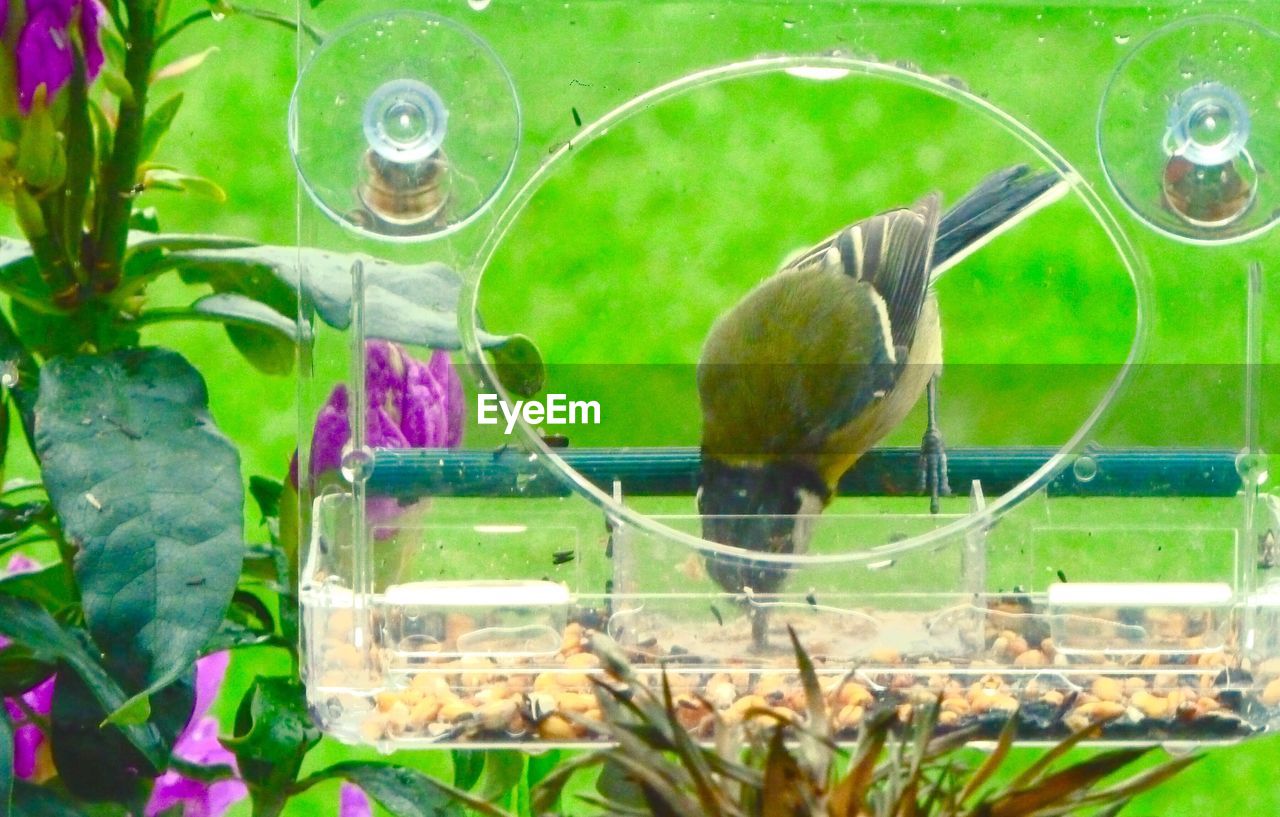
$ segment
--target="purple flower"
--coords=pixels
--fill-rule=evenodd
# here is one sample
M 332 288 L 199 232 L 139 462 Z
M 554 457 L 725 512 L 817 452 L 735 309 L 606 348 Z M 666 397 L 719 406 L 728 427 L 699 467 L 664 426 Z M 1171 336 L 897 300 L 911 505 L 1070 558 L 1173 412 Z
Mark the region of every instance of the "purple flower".
M 236 770 L 235 755 L 220 744 L 218 737 L 219 724 L 208 712 L 219 690 L 230 659 L 230 652 L 223 651 L 200 659 L 196 664 L 196 695 L 192 714 L 185 729 L 174 746 L 174 754 L 187 762 L 204 766 L 226 765 Z M 145 810 L 146 817 L 152 817 L 181 804 L 184 817 L 220 817 L 231 805 L 247 797 L 247 786 L 239 779 L 218 780 L 212 783 L 185 777 L 175 770 L 168 770 L 155 780 L 155 785 Z
M 367 444 L 374 448 L 452 448 L 460 444 L 464 419 L 463 395 L 461 382 L 446 352 L 437 349 L 426 363 L 411 357 L 402 346 L 388 341 L 372 340 L 366 344 Z M 345 385 L 337 385 L 317 416 L 313 434 L 310 469 L 312 477 L 339 469 L 350 444 L 351 431 L 348 419 L 349 395 Z M 297 459 L 291 464 L 290 479 L 297 485 Z
M 368 797 L 361 789 L 353 784 L 343 782 L 341 787 L 340 798 L 339 817 L 371 817 L 372 811 Z
M 464 419 L 464 402 L 462 385 L 446 351 L 436 350 L 426 363 L 414 358 L 399 344 L 383 340 L 371 340 L 366 343 L 366 444 L 372 448 L 453 448 L 461 442 Z M 346 385 L 337 385 L 317 416 L 313 432 L 310 471 L 313 478 L 339 469 L 351 443 L 351 431 L 348 418 L 349 396 Z M 367 500 L 366 509 L 370 519 L 377 522 L 395 518 L 399 512 L 398 500 L 387 496 Z M 299 485 L 296 453 L 290 465 L 289 479 L 294 486 Z M 379 537 L 386 536 L 386 531 L 375 531 Z
M 27 19 L 17 39 L 16 58 L 19 104 L 23 113 L 29 112 L 37 90 L 41 85 L 45 86 L 47 98 L 51 99 L 70 79 L 74 70 L 73 35 L 78 35 L 85 61 L 86 75 L 90 81 L 98 75 L 104 60 L 98 33 L 104 11 L 97 0 L 31 0 L 27 5 Z
M 14 773 L 18 778 L 40 782 L 54 775 L 54 771 L 49 746 L 41 727 L 27 718 L 27 710 L 46 717 L 50 712 L 54 686 L 54 677 L 52 675 L 20 696 L 21 704 L 15 699 L 4 699 L 4 706 L 14 727 Z M 41 568 L 39 564 L 18 553 L 10 559 L 5 573 L 10 575 L 37 571 Z M 8 640 L 0 635 L 0 649 L 8 644 Z

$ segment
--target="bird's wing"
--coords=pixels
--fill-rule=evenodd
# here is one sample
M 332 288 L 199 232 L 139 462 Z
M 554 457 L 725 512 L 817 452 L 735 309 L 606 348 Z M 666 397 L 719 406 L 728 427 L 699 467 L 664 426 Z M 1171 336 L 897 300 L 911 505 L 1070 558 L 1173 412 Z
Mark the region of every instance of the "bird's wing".
M 839 270 L 853 279 L 870 283 L 885 301 L 890 331 L 899 361 L 903 363 L 913 340 L 930 279 L 929 271 L 939 219 L 939 196 L 933 193 L 910 207 L 888 211 L 848 226 L 790 262 L 784 269 L 826 268 Z

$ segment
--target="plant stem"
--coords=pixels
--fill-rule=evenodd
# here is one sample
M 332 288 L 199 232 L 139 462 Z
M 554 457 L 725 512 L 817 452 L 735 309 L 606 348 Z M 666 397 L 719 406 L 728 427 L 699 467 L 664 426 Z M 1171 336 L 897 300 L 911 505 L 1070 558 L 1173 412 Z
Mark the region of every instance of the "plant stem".
M 300 20 L 262 9 L 235 5 L 229 3 L 225 5 L 231 13 L 240 14 L 282 26 L 291 30 L 300 31 L 311 40 L 314 45 L 323 41 L 323 34 L 317 29 Z M 203 9 L 190 14 L 165 31 L 156 39 L 156 51 L 193 24 L 202 20 L 215 18 L 211 9 Z
M 128 17 L 128 30 L 124 32 L 127 44 L 125 76 L 132 90 L 132 99 L 122 99 L 119 105 L 114 143 L 111 155 L 103 166 L 97 205 L 97 228 L 95 232 L 92 273 L 94 287 L 98 293 L 110 292 L 120 281 L 133 200 L 132 189 L 136 179 L 144 128 L 149 79 L 156 48 L 155 34 L 156 22 L 154 6 L 144 0 L 125 0 Z

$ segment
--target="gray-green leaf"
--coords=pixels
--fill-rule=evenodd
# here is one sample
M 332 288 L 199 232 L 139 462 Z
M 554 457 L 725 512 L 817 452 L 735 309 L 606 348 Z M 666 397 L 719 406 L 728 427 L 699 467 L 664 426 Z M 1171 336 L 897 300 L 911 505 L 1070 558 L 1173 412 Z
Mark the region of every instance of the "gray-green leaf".
M 79 677 L 105 711 L 114 711 L 126 703 L 126 694 L 73 634 L 60 627 L 50 614 L 33 601 L 11 596 L 0 595 L 0 633 L 26 647 L 36 661 L 50 664 L 62 661 Z M 141 752 L 142 756 L 156 768 L 162 768 L 168 752 L 164 741 L 153 724 L 124 726 L 122 730 L 129 742 Z
M 68 540 L 80 549 L 75 565 L 86 621 L 113 674 L 126 688 L 144 695 L 176 680 L 188 669 L 206 640 L 219 628 L 239 575 L 243 554 L 243 492 L 236 449 L 215 426 L 207 411 L 207 392 L 202 378 L 180 355 L 160 348 L 125 349 L 108 355 L 54 358 L 42 370 L 36 413 L 36 446 L 49 496 L 58 513 Z
M 296 345 L 299 335 L 297 322 L 282 315 L 269 306 L 248 296 L 232 292 L 220 292 L 199 299 L 191 306 L 195 312 L 216 317 L 224 323 L 229 337 L 238 350 L 257 368 L 265 373 L 283 375 L 291 371 L 296 355 Z
M 13 790 L 13 817 L 85 817 L 85 812 L 51 788 L 17 780 Z
M 416 770 L 377 762 L 351 761 L 332 765 L 314 774 L 299 784 L 300 790 L 327 779 L 341 778 L 355 784 L 396 817 L 462 817 L 464 804 L 470 810 L 493 817 L 514 817 L 502 809 L 478 797 L 434 779 Z

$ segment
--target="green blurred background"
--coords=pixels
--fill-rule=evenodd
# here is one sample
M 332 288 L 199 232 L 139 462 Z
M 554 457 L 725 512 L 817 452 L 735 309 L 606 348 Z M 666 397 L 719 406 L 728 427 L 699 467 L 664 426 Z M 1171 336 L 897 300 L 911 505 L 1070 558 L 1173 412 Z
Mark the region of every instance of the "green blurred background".
M 638 406 L 581 443 L 696 443 L 696 407 L 688 390 L 655 400 L 656 379 L 618 377 L 613 364 L 665 364 L 687 373 L 709 320 L 787 254 L 848 222 L 936 189 L 951 201 L 991 169 L 1036 158 L 1025 146 L 972 111 L 916 90 L 860 79 L 818 84 L 776 74 L 699 90 L 630 119 L 561 163 L 511 227 L 480 290 L 488 329 L 531 332 L 551 362 L 585 364 L 563 390 L 604 390 L 615 405 Z M 799 4 L 794 13 L 768 3 L 524 3 L 496 0 L 481 12 L 460 0 L 431 6 L 473 26 L 494 44 L 514 74 L 527 117 L 515 186 L 579 130 L 575 117 L 589 123 L 634 94 L 695 69 L 761 53 L 830 51 L 917 62 L 927 73 L 960 76 L 978 94 L 1016 114 L 1077 166 L 1111 209 L 1120 206 L 1104 185 L 1093 140 L 1093 119 L 1110 71 L 1150 30 L 1189 14 L 1226 12 L 1277 25 L 1280 3 L 1253 2 L 891 2 Z M 1136 300 L 1114 249 L 1079 200 L 1071 200 L 990 248 L 940 284 L 950 364 L 1021 364 L 1002 382 L 988 366 L 981 377 L 956 376 L 943 413 L 953 443 L 1060 442 L 1078 425 L 1133 341 Z M 156 86 L 156 99 L 181 91 L 187 98 L 158 158 L 218 181 L 230 194 L 224 204 L 164 193 L 145 193 L 139 204 L 157 206 L 164 230 L 233 234 L 289 245 L 299 236 L 297 187 L 284 135 L 299 46 L 290 31 L 236 15 L 194 29 L 169 47 L 165 61 L 215 45 L 217 49 L 194 74 Z M 1104 442 L 1239 445 L 1240 371 L 1192 368 L 1243 361 L 1244 265 L 1258 259 L 1275 285 L 1276 234 L 1231 248 L 1201 249 L 1175 244 L 1120 216 L 1149 267 L 1143 274 L 1154 309 L 1144 358 L 1155 365 L 1096 435 Z M 147 327 L 144 340 L 180 350 L 206 374 L 214 418 L 241 447 L 243 473 L 283 477 L 297 440 L 294 379 L 262 376 L 239 358 L 216 324 Z M 1207 752 L 1202 762 L 1125 813 L 1170 816 L 1280 813 L 1280 743 L 1265 738 Z M 275 655 L 240 653 L 218 706 L 224 722 L 254 673 L 288 669 Z M 305 202 L 300 229 L 308 241 L 414 258 L 414 251 L 357 242 L 322 221 Z M 369 4 L 327 0 L 313 16 L 326 31 L 374 9 Z M 325 785 L 290 806 L 292 815 L 336 809 L 336 785 Z M 1273 377 L 1264 412 L 1264 439 L 1276 448 L 1280 392 Z M 422 251 L 464 264 L 475 245 L 466 237 Z M 447 755 L 401 753 L 394 759 L 447 775 Z M 1280 361 L 1280 322 L 1274 308 L 1266 312 L 1268 362 Z M 319 396 L 342 371 L 341 355 L 317 361 Z M 193 294 L 171 281 L 152 291 L 157 301 L 181 304 Z M 312 762 L 374 753 L 325 742 Z M 913 420 L 896 442 L 917 439 L 921 425 Z M 263 7 L 291 15 L 292 4 L 264 1 Z M 249 529 L 261 537 L 255 513 L 245 512 Z

